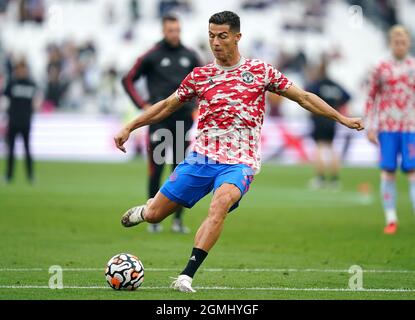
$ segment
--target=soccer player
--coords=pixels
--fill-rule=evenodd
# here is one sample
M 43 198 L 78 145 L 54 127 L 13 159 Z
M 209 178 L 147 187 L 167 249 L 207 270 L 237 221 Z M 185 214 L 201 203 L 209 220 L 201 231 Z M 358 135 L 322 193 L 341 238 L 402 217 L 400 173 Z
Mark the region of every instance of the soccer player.
M 415 59 L 408 54 L 410 47 L 410 35 L 407 29 L 397 24 L 389 30 L 389 43 L 392 55 L 378 64 L 371 75 L 368 98 L 366 105 L 366 117 L 368 129 L 367 135 L 370 142 L 380 146 L 381 192 L 386 222 L 384 234 L 396 234 L 398 226 L 398 221 L 396 209 L 396 181 L 397 157 L 401 155 L 401 170 L 407 174 L 410 186 L 410 197 L 415 212 L 415 91 Z
M 202 67 L 195 68 L 183 81 L 175 93 L 150 107 L 141 115 L 126 125 L 114 138 L 116 146 L 122 151 L 126 152 L 124 145 L 132 131 L 143 126 L 159 122 L 181 108 L 184 102 L 195 96 L 199 98 L 199 113 L 197 139 L 193 151 L 178 166 L 153 199 L 149 199 L 146 204 L 129 209 L 123 216 L 121 222 L 126 227 L 133 226 L 145 221 L 150 223 L 159 222 L 182 206 L 190 208 L 213 189 L 213 195 L 206 219 L 202 223 L 195 235 L 194 244 L 187 266 L 171 286 L 176 290 L 184 292 L 194 292 L 192 280 L 197 270 L 220 236 L 228 213 L 236 208 L 244 194 L 248 191 L 253 176 L 260 166 L 260 157 L 258 147 L 264 114 L 265 91 L 277 93 L 297 102 L 306 109 L 331 118 L 350 128 L 363 130 L 362 119 L 345 117 L 332 108 L 317 96 L 302 90 L 291 83 L 283 74 L 267 63 L 254 59 L 247 59 L 241 56 L 238 49 L 238 44 L 241 38 L 239 16 L 232 12 L 225 11 L 212 15 L 209 20 L 209 40 L 211 49 L 215 57 L 215 62 Z
M 311 118 L 313 126 L 313 130 L 311 135 L 316 145 L 316 153 L 314 162 L 315 172 L 315 176 L 311 181 L 311 188 L 318 189 L 327 186 L 336 189 L 339 187 L 339 179 L 338 174 L 340 165 L 340 161 L 333 146 L 333 142 L 336 132 L 336 121 L 320 115 L 311 114 Z M 327 58 L 323 58 L 318 69 L 318 73 L 317 78 L 306 87 L 306 90 L 319 96 L 331 106 L 337 110 L 343 107 L 350 100 L 350 96 L 343 87 L 328 77 L 327 72 Z M 325 163 L 323 155 L 325 150 L 329 151 L 330 158 L 328 164 Z
M 154 103 L 174 92 L 188 73 L 199 65 L 199 60 L 194 51 L 183 46 L 180 39 L 180 23 L 176 16 L 167 15 L 162 18 L 163 39 L 147 52 L 138 58 L 131 70 L 124 76 L 122 82 L 123 86 L 137 108 L 146 110 L 150 104 Z M 172 169 L 185 158 L 185 150 L 189 147 L 190 141 L 186 138 L 188 131 L 193 127 L 193 111 L 195 107 L 194 102 L 187 102 L 178 112 L 168 118 L 149 126 L 149 140 L 148 153 L 149 169 L 148 192 L 149 198 L 155 197 L 160 185 L 160 181 L 164 165 L 165 154 L 161 155 L 163 159 L 155 159 L 153 152 L 165 144 L 169 144 L 173 152 L 173 162 Z M 174 216 L 172 227 L 172 232 L 185 233 L 191 231 L 183 223 L 182 215 L 183 209 L 179 207 Z M 134 83 L 142 77 L 146 77 L 149 94 L 149 102 L 144 101 L 135 88 Z M 148 231 L 153 232 L 161 232 L 161 224 L 150 224 Z M 164 130 L 169 130 L 173 136 L 172 142 L 163 135 Z

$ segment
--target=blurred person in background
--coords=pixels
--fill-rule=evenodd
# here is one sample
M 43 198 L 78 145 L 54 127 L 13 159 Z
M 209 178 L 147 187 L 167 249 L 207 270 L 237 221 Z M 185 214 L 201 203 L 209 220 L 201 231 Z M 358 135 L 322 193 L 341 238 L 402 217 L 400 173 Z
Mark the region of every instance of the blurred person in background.
M 410 196 L 415 213 L 415 59 L 408 54 L 411 46 L 411 38 L 408 30 L 404 26 L 396 25 L 389 30 L 389 44 L 392 54 L 377 65 L 371 75 L 369 86 L 369 92 L 366 104 L 366 118 L 368 129 L 367 134 L 369 141 L 380 147 L 381 193 L 386 223 L 384 234 L 396 234 L 398 227 L 398 220 L 396 208 L 396 174 L 398 156 L 401 160 L 401 169 L 408 177 L 410 188 Z
M 103 72 L 99 88 L 100 112 L 105 114 L 109 114 L 114 111 L 114 106 L 115 108 L 117 103 L 118 89 L 118 76 L 116 68 L 113 65 Z
M 172 12 L 177 13 L 177 12 L 184 13 L 190 13 L 192 10 L 192 5 L 190 0 L 160 0 L 158 5 L 158 9 L 159 17 L 163 17 L 172 13 Z
M 62 106 L 62 102 L 69 85 L 69 81 L 66 80 L 62 75 L 62 71 L 65 63 L 63 55 L 61 49 L 58 45 L 53 43 L 47 46 L 47 77 L 46 84 L 44 101 L 43 102 L 42 111 L 47 112 L 54 111 Z
M 131 23 L 134 24 L 139 21 L 140 18 L 142 13 L 141 12 L 141 5 L 140 1 L 136 0 L 129 0 L 129 9 L 131 16 L 130 15 Z
M 169 95 L 174 92 L 186 75 L 199 65 L 199 60 L 195 52 L 182 45 L 180 38 L 180 23 L 176 16 L 168 15 L 162 18 L 163 39 L 147 52 L 138 58 L 131 70 L 123 77 L 122 83 L 126 91 L 138 109 L 147 109 L 150 105 Z M 195 108 L 194 102 L 189 102 L 178 112 L 171 117 L 149 127 L 149 144 L 148 148 L 149 176 L 148 194 L 149 198 L 153 198 L 159 189 L 164 163 L 156 163 L 152 152 L 167 142 L 159 136 L 160 129 L 168 129 L 173 135 L 173 145 L 169 146 L 173 152 L 173 161 L 172 170 L 183 160 L 189 143 L 185 138 L 193 125 L 193 112 Z M 191 231 L 183 225 L 182 216 L 183 211 L 181 207 L 174 215 L 172 227 L 172 232 L 186 233 Z M 149 96 L 149 101 L 144 101 L 135 88 L 134 84 L 140 77 L 146 77 Z M 160 224 L 152 224 L 148 226 L 150 232 L 158 232 L 162 229 Z M 178 125 L 184 125 L 184 132 L 179 132 Z M 183 150 L 178 150 L 178 145 L 183 146 Z
M 311 113 L 312 131 L 311 136 L 315 143 L 316 147 L 314 159 L 314 164 L 315 176 L 310 182 L 311 189 L 319 189 L 327 186 L 332 189 L 336 189 L 340 188 L 339 179 L 340 160 L 333 145 L 333 141 L 336 134 L 336 122 L 331 119 Z M 351 98 L 349 94 L 341 85 L 329 78 L 327 74 L 328 58 L 323 57 L 320 64 L 317 69 L 316 76 L 305 89 L 319 96 L 335 109 L 345 114 L 345 108 L 347 103 Z M 326 152 L 329 156 L 329 159 L 325 159 Z
M 31 21 L 40 24 L 42 24 L 44 20 L 45 16 L 45 7 L 44 0 L 19 0 L 19 19 L 21 23 L 28 21 Z
M 0 0 L 0 18 L 1 16 L 6 14 L 9 3 L 10 0 Z
M 30 183 L 34 183 L 34 176 L 33 161 L 30 149 L 30 136 L 32 116 L 36 101 L 35 99 L 37 90 L 35 82 L 30 78 L 27 64 L 25 60 L 20 60 L 14 67 L 13 76 L 8 83 L 3 94 L 9 99 L 8 116 L 8 126 L 6 138 L 8 149 L 7 161 L 5 177 L 7 183 L 11 183 L 14 175 L 15 153 L 15 143 L 17 136 L 21 135 L 23 139 L 25 154 L 27 179 Z

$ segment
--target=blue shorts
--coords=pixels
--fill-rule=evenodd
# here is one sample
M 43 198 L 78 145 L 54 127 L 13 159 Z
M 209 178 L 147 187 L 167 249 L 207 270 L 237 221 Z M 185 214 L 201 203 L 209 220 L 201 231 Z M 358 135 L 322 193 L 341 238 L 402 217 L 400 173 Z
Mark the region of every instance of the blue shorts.
M 212 160 L 205 156 L 199 154 L 195 152 L 191 152 L 175 169 L 159 191 L 171 200 L 182 205 L 187 208 L 191 208 L 201 199 L 211 191 L 215 192 L 223 183 L 229 183 L 238 187 L 241 192 L 241 198 L 230 208 L 229 212 L 238 207 L 240 199 L 246 194 L 253 179 L 253 172 L 251 168 L 244 164 L 223 164 Z
M 378 136 L 380 147 L 380 169 L 388 171 L 396 172 L 397 166 L 398 156 L 401 155 L 401 169 L 404 173 L 415 169 L 415 133 L 390 132 L 380 132 Z

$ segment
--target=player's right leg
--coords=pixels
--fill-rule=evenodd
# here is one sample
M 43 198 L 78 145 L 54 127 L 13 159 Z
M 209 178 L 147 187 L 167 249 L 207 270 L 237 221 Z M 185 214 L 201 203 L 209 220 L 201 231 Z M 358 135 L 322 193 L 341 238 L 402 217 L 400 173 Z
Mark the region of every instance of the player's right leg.
M 381 177 L 381 192 L 386 224 L 384 231 L 385 234 L 392 234 L 396 233 L 397 229 L 398 221 L 396 209 L 396 176 L 395 172 L 393 172 L 382 170 Z
M 148 200 L 147 204 L 131 208 L 123 215 L 121 222 L 123 226 L 128 227 L 136 225 L 144 221 L 151 223 L 158 223 L 172 213 L 184 207 L 190 208 L 208 193 L 212 190 L 213 184 L 213 177 L 209 177 L 209 173 L 205 173 L 205 175 L 199 176 L 204 163 L 199 164 L 200 158 L 195 154 L 191 154 L 180 164 L 176 168 L 153 199 Z M 202 156 L 202 160 L 205 158 Z
M 380 146 L 381 159 L 380 163 L 381 173 L 381 185 L 380 187 L 384 211 L 386 225 L 384 229 L 384 234 L 393 234 L 397 232 L 398 221 L 396 209 L 396 176 L 395 172 L 397 167 L 397 157 L 400 152 L 400 135 L 396 132 L 381 132 L 378 137 Z
M 26 165 L 27 178 L 30 183 L 34 183 L 33 162 L 30 149 L 30 126 L 28 126 L 22 129 L 23 142 L 24 142 L 25 155 Z
M 8 152 L 6 170 L 5 178 L 7 183 L 9 183 L 12 181 L 14 172 L 15 157 L 14 153 L 15 143 L 17 132 L 16 128 L 13 126 L 9 124 L 9 125 L 7 133 L 7 142 Z

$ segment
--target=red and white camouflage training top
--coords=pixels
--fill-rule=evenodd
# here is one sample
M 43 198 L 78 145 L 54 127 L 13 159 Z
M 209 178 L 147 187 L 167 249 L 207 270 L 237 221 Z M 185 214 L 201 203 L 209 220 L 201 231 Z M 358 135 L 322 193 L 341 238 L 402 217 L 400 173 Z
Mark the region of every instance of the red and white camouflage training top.
M 376 129 L 380 131 L 395 132 L 399 131 L 404 132 L 415 132 L 415 60 L 412 56 L 400 61 L 393 58 L 390 58 L 379 63 L 371 75 L 369 86 L 369 93 L 366 105 L 367 126 Z
M 265 92 L 269 91 L 279 94 L 288 89 L 293 84 L 283 74 L 268 64 L 256 59 L 249 59 L 241 58 L 237 65 L 230 67 L 222 67 L 213 62 L 203 67 L 196 67 L 182 82 L 175 94 L 179 101 L 184 102 L 197 95 L 199 101 L 199 112 L 196 139 L 194 151 L 220 163 L 233 164 L 241 163 L 249 166 L 255 171 L 259 170 L 261 161 L 259 147 L 261 130 L 264 118 L 265 108 Z

